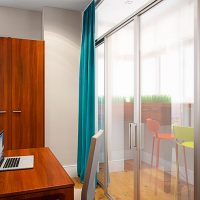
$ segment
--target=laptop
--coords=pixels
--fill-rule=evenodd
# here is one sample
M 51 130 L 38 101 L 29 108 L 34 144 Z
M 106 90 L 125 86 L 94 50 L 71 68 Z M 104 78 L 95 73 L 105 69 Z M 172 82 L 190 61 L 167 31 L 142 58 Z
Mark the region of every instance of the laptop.
M 0 171 L 14 170 L 25 169 L 29 169 L 33 168 L 34 164 L 34 157 L 33 155 L 27 156 L 22 156 L 8 157 L 4 157 L 4 131 L 1 131 L 0 134 Z

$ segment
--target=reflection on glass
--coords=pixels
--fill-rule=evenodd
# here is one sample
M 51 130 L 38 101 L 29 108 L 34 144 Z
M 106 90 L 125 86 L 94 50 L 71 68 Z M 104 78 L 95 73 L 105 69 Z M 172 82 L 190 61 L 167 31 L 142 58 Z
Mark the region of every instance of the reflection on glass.
M 141 148 L 141 170 L 140 174 L 141 180 L 141 199 L 168 200 L 174 199 L 185 200 L 190 200 L 194 199 L 194 139 L 193 128 L 194 122 L 193 118 L 194 98 L 194 17 L 194 7 L 193 0 L 168 0 L 161 3 L 145 13 L 141 17 L 141 92 L 142 96 L 141 115 L 142 139 L 144 144 Z
M 134 64 L 133 60 L 134 56 L 134 22 L 132 22 L 120 30 L 116 32 L 108 38 L 108 98 L 108 150 L 109 172 L 109 182 L 108 191 L 111 196 L 115 199 L 130 200 L 134 200 L 133 181 L 133 160 L 134 162 L 133 152 L 130 148 L 129 142 L 129 123 L 133 123 L 133 108 L 134 86 Z
M 96 78 L 97 82 L 96 83 L 97 87 L 96 92 L 97 90 L 97 112 L 96 110 L 97 116 L 97 129 L 100 130 L 100 129 L 105 130 L 105 101 L 104 82 L 104 43 L 102 44 L 96 48 Z M 104 175 L 105 171 L 105 167 L 104 154 L 105 156 L 104 149 L 104 145 L 101 146 L 99 165 L 98 180 L 103 186 L 105 182 Z
M 108 31 L 116 25 L 118 24 L 137 10 L 142 6 L 150 0 L 141 0 L 137 1 L 133 0 L 104 0 L 99 6 L 96 10 L 96 38 L 98 38 Z

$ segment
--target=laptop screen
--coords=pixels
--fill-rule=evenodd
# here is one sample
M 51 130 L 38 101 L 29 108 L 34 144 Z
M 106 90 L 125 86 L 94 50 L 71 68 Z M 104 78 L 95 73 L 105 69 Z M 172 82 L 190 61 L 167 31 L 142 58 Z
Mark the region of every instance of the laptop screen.
M 0 134 L 0 161 L 3 159 L 4 155 L 4 131 L 1 131 Z

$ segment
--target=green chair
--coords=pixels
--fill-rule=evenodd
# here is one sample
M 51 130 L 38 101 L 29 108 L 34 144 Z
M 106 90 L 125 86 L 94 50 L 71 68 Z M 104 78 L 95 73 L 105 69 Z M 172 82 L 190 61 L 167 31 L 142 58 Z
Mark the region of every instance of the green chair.
M 173 129 L 176 141 L 176 160 L 178 164 L 178 154 L 179 146 L 182 147 L 183 147 L 184 159 L 185 167 L 186 179 L 188 185 L 188 181 L 187 166 L 186 153 L 185 148 L 189 148 L 194 149 L 194 128 L 190 127 L 177 126 L 173 126 Z

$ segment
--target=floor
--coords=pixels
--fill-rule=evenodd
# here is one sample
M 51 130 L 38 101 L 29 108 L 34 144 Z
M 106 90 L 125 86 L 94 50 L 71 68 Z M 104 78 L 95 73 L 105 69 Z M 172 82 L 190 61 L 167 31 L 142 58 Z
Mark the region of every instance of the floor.
M 177 200 L 193 200 L 194 198 L 193 196 L 194 190 L 193 186 L 189 184 L 188 185 L 183 181 L 179 181 L 178 188 L 179 192 L 177 194 L 177 180 L 174 171 L 172 176 L 168 173 L 161 170 L 156 170 L 155 168 L 151 169 L 149 165 L 142 163 L 141 178 L 141 200 L 162 200 Z M 133 161 L 128 159 L 125 163 L 125 170 L 121 172 L 116 172 L 110 173 L 110 179 L 109 177 L 110 182 L 108 190 L 109 192 L 115 200 L 134 200 L 134 196 L 133 185 L 134 174 L 132 170 L 133 168 Z
M 104 194 L 104 193 L 103 189 L 99 186 L 97 186 L 95 194 L 95 200 L 107 200 L 108 199 Z M 73 180 L 75 184 L 75 188 L 79 189 L 82 188 L 82 183 L 81 185 L 80 180 L 77 176 L 76 178 L 73 178 Z
M 177 194 L 177 181 L 176 176 L 172 176 L 168 173 L 166 173 L 161 170 L 156 170 L 155 168 L 151 169 L 150 165 L 143 163 L 141 173 L 141 200 L 191 200 L 195 199 L 193 198 L 194 189 L 193 185 L 188 185 L 183 181 L 179 181 L 179 185 L 178 189 L 179 191 Z M 114 200 L 134 200 L 134 196 L 133 185 L 134 174 L 132 170 L 133 168 L 133 161 L 128 159 L 125 163 L 125 170 L 121 172 L 116 172 L 110 173 L 110 179 L 109 177 L 110 182 L 108 190 L 112 196 Z M 108 199 L 104 194 L 103 190 L 99 185 L 96 190 L 95 196 L 95 200 L 106 200 Z M 74 178 L 75 188 L 81 188 L 82 184 L 80 183 L 79 178 Z M 100 172 L 104 169 L 101 167 Z M 103 176 L 99 177 L 102 178 Z

